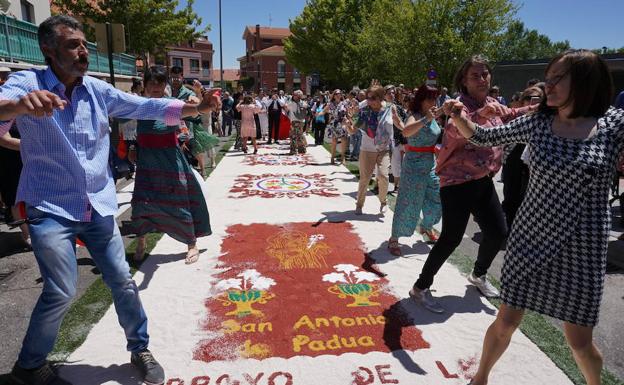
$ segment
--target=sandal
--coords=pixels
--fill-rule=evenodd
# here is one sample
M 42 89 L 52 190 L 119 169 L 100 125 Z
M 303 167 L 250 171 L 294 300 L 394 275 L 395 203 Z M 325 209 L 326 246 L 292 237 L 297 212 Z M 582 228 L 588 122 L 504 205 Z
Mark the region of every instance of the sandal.
M 427 230 L 421 228 L 419 233 L 423 236 L 423 240 L 427 243 L 432 244 L 438 241 L 439 237 L 439 234 L 434 228 Z
M 403 255 L 401 250 L 400 247 L 398 240 L 390 239 L 388 242 L 388 248 L 391 254 L 395 256 L 401 256 Z
M 192 264 L 198 261 L 200 252 L 199 251 L 199 250 L 195 248 L 193 249 L 188 251 L 185 260 L 185 264 L 190 265 L 188 264 Z

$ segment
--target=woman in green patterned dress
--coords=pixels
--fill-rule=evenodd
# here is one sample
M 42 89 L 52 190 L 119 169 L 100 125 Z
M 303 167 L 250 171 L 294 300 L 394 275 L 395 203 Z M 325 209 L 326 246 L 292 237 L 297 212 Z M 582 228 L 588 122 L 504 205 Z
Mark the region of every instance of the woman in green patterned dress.
M 208 209 L 202 189 L 203 180 L 186 160 L 178 143 L 176 132 L 180 126 L 166 126 L 162 121 L 138 120 L 137 127 L 138 154 L 134 192 L 132 202 L 132 231 L 139 236 L 135 260 L 139 261 L 143 259 L 145 250 L 145 234 L 152 232 L 162 232 L 187 245 L 188 250 L 185 262 L 189 264 L 198 261 L 199 251 L 196 245 L 196 237 L 211 235 Z M 164 97 L 164 92 L 167 82 L 167 73 L 164 67 L 157 66 L 146 70 L 144 80 L 146 96 L 157 98 Z
M 403 134 L 409 142 L 405 146 L 405 156 L 403 160 L 401 175 L 401 188 L 398 194 L 392 226 L 392 233 L 387 245 L 392 255 L 398 256 L 402 255 L 398 241 L 399 237 L 411 237 L 417 228 L 422 215 L 422 220 L 419 231 L 428 243 L 434 243 L 439 236 L 433 226 L 441 220 L 441 211 L 439 179 L 435 172 L 435 163 L 434 150 L 437 139 L 441 131 L 435 119 L 441 110 L 435 108 L 435 103 L 438 92 L 436 88 L 426 85 L 422 85 L 415 94 L 410 106 L 411 115 L 402 129 Z

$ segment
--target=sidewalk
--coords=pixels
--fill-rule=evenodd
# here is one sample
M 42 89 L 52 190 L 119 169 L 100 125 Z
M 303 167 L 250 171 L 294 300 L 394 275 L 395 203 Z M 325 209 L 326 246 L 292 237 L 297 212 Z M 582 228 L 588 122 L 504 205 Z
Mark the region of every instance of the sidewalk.
M 379 215 L 377 198 L 368 196 L 362 217 L 353 215 L 357 180 L 345 167 L 328 165 L 328 155 L 322 147 L 310 147 L 308 156 L 285 156 L 287 147 L 263 147 L 257 157 L 230 152 L 207 181 L 213 235 L 198 241 L 202 254 L 197 264 L 184 265 L 185 246 L 166 236 L 160 241 L 135 277 L 150 321 L 151 349 L 166 369 L 169 385 L 211 383 L 326 385 L 395 383 L 465 385 L 475 369 L 485 330 L 494 319 L 495 311 L 453 266 L 446 264 L 440 272 L 433 288 L 447 312 L 438 316 L 416 307 L 406 296 L 430 249 L 417 235 L 403 243 L 414 244 L 404 259 L 389 255 L 386 245 L 393 214 Z M 71 355 L 61 374 L 79 384 L 131 384 L 139 375 L 129 364 L 123 335 L 112 307 L 92 330 L 84 344 Z M 504 384 L 571 384 L 570 380 L 525 336 L 518 333 L 493 375 L 492 382 Z M 371 259 L 379 264 L 371 267 Z

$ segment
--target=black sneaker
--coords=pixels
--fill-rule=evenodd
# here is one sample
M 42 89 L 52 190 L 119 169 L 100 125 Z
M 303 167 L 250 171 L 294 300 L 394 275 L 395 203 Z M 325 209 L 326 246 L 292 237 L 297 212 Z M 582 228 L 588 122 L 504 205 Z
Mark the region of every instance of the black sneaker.
M 24 369 L 17 365 L 16 363 L 11 371 L 10 378 L 13 384 L 18 385 L 72 385 L 71 383 L 59 377 L 49 364 L 48 362 L 38 368 L 32 369 Z
M 139 369 L 143 375 L 143 380 L 146 385 L 159 385 L 164 384 L 165 377 L 163 368 L 155 359 L 149 350 L 145 349 L 146 350 L 131 354 L 131 363 Z

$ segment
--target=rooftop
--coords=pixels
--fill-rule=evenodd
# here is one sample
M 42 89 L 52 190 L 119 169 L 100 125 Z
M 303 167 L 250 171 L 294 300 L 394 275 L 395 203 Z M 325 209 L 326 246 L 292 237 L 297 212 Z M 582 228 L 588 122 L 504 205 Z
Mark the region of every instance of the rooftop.
M 275 45 L 270 47 L 269 47 L 255 53 L 250 56 L 256 57 L 259 56 L 284 56 L 285 54 L 284 47 L 282 46 Z
M 288 37 L 292 34 L 289 28 L 284 28 L 266 27 L 260 26 L 260 38 L 276 38 L 283 39 Z M 246 39 L 249 34 L 255 34 L 256 26 L 247 26 L 244 31 L 242 39 Z
M 224 69 L 223 72 L 223 80 L 226 81 L 236 81 L 240 80 L 240 70 L 238 69 Z M 211 76 L 214 82 L 219 82 L 221 78 L 220 71 L 220 69 L 212 69 L 211 74 L 213 76 Z

